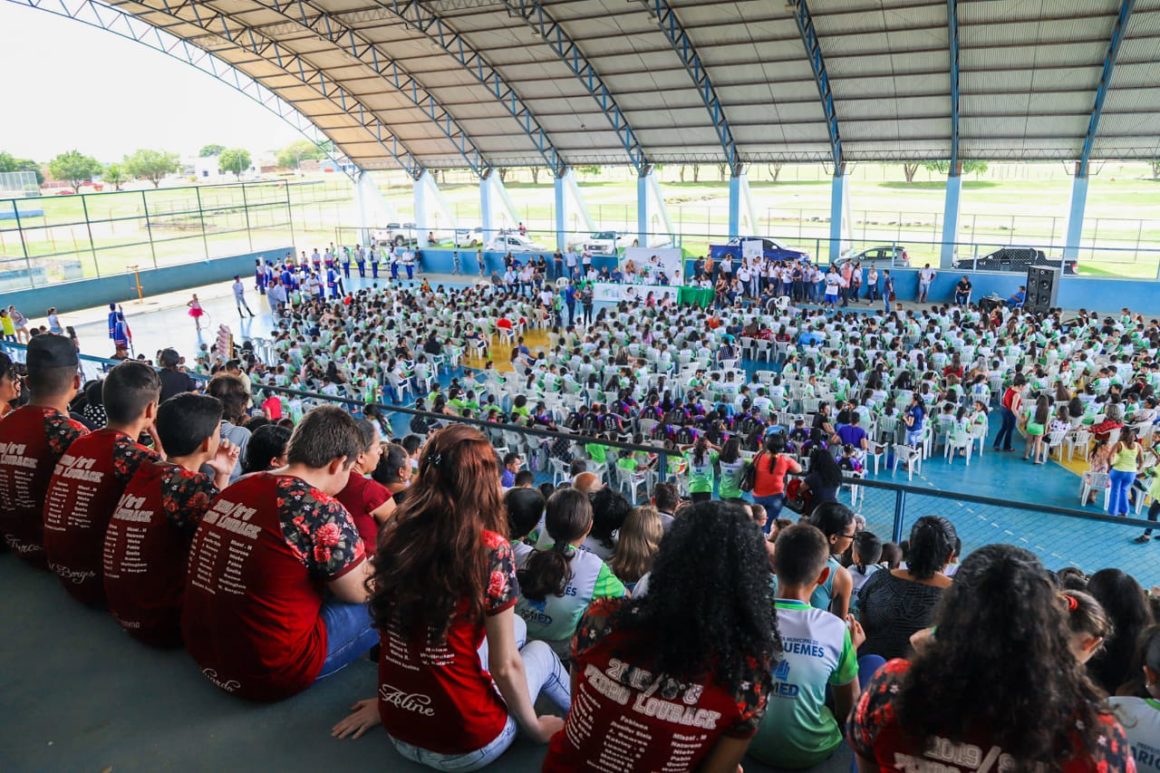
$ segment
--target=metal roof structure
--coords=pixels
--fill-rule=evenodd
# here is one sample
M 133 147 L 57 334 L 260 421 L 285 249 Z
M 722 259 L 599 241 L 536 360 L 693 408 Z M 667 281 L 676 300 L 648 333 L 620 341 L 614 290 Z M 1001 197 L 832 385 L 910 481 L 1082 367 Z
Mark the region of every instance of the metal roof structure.
M 632 165 L 642 172 L 657 163 L 747 164 L 761 162 L 844 162 L 947 159 L 1078 160 L 1160 157 L 1160 0 L 105 0 L 105 4 L 227 64 L 297 111 L 362 169 L 401 168 L 416 176 L 428 168 L 469 168 L 481 174 L 500 166 L 546 166 L 557 173 L 574 164 Z M 94 0 L 12 0 L 30 5 L 102 5 Z

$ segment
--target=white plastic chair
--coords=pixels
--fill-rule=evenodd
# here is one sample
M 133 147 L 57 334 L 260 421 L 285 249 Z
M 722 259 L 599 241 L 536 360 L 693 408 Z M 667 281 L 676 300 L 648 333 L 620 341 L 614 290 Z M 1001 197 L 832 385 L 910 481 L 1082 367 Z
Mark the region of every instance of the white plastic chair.
M 895 457 L 892 472 L 896 472 L 900 462 L 907 464 L 908 477 L 908 481 L 913 479 L 913 475 L 916 469 L 921 475 L 921 469 L 923 457 L 921 449 L 903 444 L 893 444 Z
M 1110 499 L 1110 476 L 1106 473 L 1089 473 L 1083 475 L 1083 482 L 1081 490 L 1080 499 L 1081 505 L 1086 505 L 1091 492 L 1103 489 L 1104 493 L 1104 504 L 1103 509 L 1107 510 Z
M 947 435 L 944 455 L 948 464 L 952 463 L 956 455 L 961 451 L 965 460 L 965 464 L 969 467 L 972 450 L 975 439 L 970 432 L 953 431 Z

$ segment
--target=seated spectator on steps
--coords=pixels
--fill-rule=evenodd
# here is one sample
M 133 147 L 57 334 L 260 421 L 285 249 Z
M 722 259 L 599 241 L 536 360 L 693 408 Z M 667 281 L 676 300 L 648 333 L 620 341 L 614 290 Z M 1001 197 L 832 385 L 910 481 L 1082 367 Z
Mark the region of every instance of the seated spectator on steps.
M 346 484 L 362 444 L 354 418 L 336 406 L 321 406 L 308 413 L 297 426 L 287 448 L 287 465 L 277 471 L 253 473 L 222 491 L 198 526 L 192 543 L 182 617 L 182 631 L 186 647 L 206 677 L 222 690 L 252 700 L 279 700 L 299 692 L 364 655 L 377 640 L 365 603 L 371 566 L 351 515 L 333 498 Z
M 351 468 L 346 486 L 335 497 L 350 513 L 368 550 L 373 550 L 381 528 L 395 511 L 396 506 L 389 489 L 367 476 L 376 469 L 382 454 L 382 442 L 377 425 L 365 419 L 361 419 L 356 422 L 359 431 L 361 450 Z
M 243 474 L 273 470 L 286 465 L 286 447 L 291 436 L 291 430 L 280 425 L 269 424 L 254 430 L 244 453 L 241 458 L 241 469 Z
M 1130 682 L 1121 689 L 1117 697 L 1112 697 L 1109 701 L 1117 718 L 1124 727 L 1140 773 L 1160 773 L 1160 625 L 1153 625 L 1144 631 L 1140 638 L 1133 662 L 1138 671 Z
M 546 641 L 559 656 L 566 658 L 570 642 L 580 618 L 594 600 L 602 598 L 618 598 L 627 594 L 624 586 L 600 556 L 581 548 L 593 526 L 593 511 L 589 496 L 570 487 L 554 493 L 548 501 L 545 521 L 548 549 L 538 550 L 528 557 L 525 568 L 519 572 L 520 597 L 515 611 L 527 624 L 528 639 Z
M 1099 651 L 1088 663 L 1087 670 L 1093 681 L 1111 695 L 1126 682 L 1138 675 L 1132 672 L 1132 657 L 1141 633 L 1153 620 L 1146 592 L 1133 577 L 1118 569 L 1110 568 L 1098 571 L 1089 578 L 1086 590 L 1103 608 L 1111 621 L 1112 631 Z
M 1099 689 L 1092 684 L 1073 655 L 1064 618 L 1066 611 L 1048 574 L 1032 553 L 1009 545 L 988 545 L 967 556 L 933 621 L 935 631 L 911 660 L 892 660 L 883 667 L 865 689 L 849 725 L 849 740 L 861 771 L 955 770 L 985 768 L 985 760 L 994 758 L 993 770 L 1050 769 L 1067 773 L 1093 770 L 1126 772 L 1135 771 L 1124 730 L 1108 710 Z
M 127 484 L 144 461 L 158 461 L 158 453 L 140 444 L 137 439 L 145 432 L 153 433 L 161 385 L 156 371 L 144 362 L 128 361 L 115 366 L 105 379 L 102 394 L 108 422 L 105 428 L 77 439 L 61 459 L 49 485 L 44 504 L 44 545 L 48 563 L 71 596 L 86 604 L 101 605 L 105 600 L 103 581 L 103 553 L 107 526 Z
M 44 569 L 45 561 L 43 542 L 43 503 L 55 466 L 72 443 L 89 432 L 85 426 L 69 416 L 69 405 L 82 383 L 77 368 L 79 360 L 76 349 L 67 337 L 49 334 L 40 334 L 33 337 L 27 348 L 25 388 L 29 391 L 29 402 L 6 416 L 0 424 L 0 516 L 0 533 L 11 550 L 29 563 Z
M 954 553 L 957 535 L 952 524 L 944 518 L 927 516 L 917 520 L 912 528 L 907 556 L 907 568 L 876 572 L 867 579 L 858 594 L 859 618 L 867 633 L 867 641 L 861 649 L 862 654 L 877 654 L 887 659 L 905 657 L 910 650 L 910 636 L 928 626 L 938 603 L 951 581 L 945 574 L 946 567 Z
M 519 592 L 514 557 L 506 534 L 505 514 L 498 484 L 499 463 L 491 446 L 475 428 L 455 424 L 433 434 L 425 445 L 416 482 L 383 535 L 376 557 L 371 609 L 381 636 L 378 697 L 358 702 L 353 713 L 335 726 L 332 735 L 357 737 L 381 721 L 397 751 L 408 760 L 446 771 L 475 770 L 498 760 L 514 741 L 518 730 L 542 744 L 564 725 L 557 716 L 537 716 L 534 705 L 541 692 L 565 712 L 571 705 L 568 674 L 546 643 L 526 643 L 524 624 L 513 612 Z
M 547 773 L 563 773 L 583 769 L 587 761 L 604 760 L 608 769 L 645 771 L 668 770 L 736 771 L 757 728 L 771 688 L 773 670 L 781 651 L 768 579 L 768 566 L 762 535 L 743 507 L 712 500 L 685 508 L 664 539 L 652 573 L 652 591 L 641 599 L 607 599 L 594 603 L 582 620 L 572 646 L 575 693 L 564 730 L 553 737 L 542 769 Z M 695 728 L 689 724 L 690 718 L 700 718 Z
M 775 698 L 771 699 L 749 753 L 771 767 L 799 769 L 821 765 L 842 744 L 844 723 L 859 698 L 857 648 L 865 636 L 856 621 L 849 622 L 810 605 L 811 595 L 830 575 L 830 546 L 824 534 L 813 525 L 792 525 L 778 534 L 775 562 L 778 585 L 775 602 L 777 626 L 785 650 L 773 673 Z M 828 690 L 833 692 L 833 712 L 826 704 Z
M 144 461 L 129 482 L 107 528 L 103 553 L 104 586 L 110 612 L 127 633 L 152 646 L 169 647 L 181 645 L 180 615 L 190 540 L 211 501 L 227 484 L 239 451 L 219 436 L 222 406 L 216 398 L 185 392 L 159 405 L 156 422 L 157 435 L 166 454 L 165 461 Z M 212 475 L 200 471 L 204 464 L 212 471 Z

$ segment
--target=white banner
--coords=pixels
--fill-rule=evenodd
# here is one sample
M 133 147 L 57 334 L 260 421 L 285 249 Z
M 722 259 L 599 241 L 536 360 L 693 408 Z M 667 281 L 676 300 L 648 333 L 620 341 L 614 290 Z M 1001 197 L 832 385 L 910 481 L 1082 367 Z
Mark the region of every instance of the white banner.
M 629 263 L 641 285 L 656 285 L 656 276 L 661 270 L 665 273 L 671 285 L 684 285 L 683 256 L 680 248 L 649 248 L 629 247 L 619 261 L 620 270 L 625 274 L 626 282 L 634 281 L 629 275 Z
M 651 292 L 654 299 L 659 304 L 666 296 L 675 304 L 677 300 L 678 288 L 671 286 L 632 284 L 618 284 L 595 282 L 593 290 L 593 297 L 595 301 L 616 303 L 623 300 L 632 303 L 646 300 Z
M 741 244 L 742 248 L 742 257 L 746 259 L 752 259 L 756 258 L 760 259 L 764 253 L 762 240 L 758 239 L 751 239 L 747 240 L 743 240 Z

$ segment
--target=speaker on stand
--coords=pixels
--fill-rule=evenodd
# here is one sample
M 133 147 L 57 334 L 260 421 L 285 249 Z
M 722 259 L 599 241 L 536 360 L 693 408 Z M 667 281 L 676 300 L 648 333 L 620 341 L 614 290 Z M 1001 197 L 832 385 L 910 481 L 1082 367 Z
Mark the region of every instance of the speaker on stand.
M 1061 271 L 1056 268 L 1041 266 L 1030 266 L 1028 270 L 1027 276 L 1025 309 L 1034 313 L 1048 313 L 1050 309 L 1058 307 L 1059 286 L 1061 279 Z

